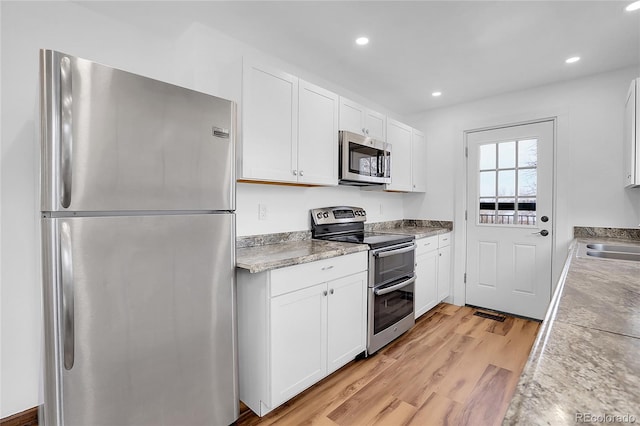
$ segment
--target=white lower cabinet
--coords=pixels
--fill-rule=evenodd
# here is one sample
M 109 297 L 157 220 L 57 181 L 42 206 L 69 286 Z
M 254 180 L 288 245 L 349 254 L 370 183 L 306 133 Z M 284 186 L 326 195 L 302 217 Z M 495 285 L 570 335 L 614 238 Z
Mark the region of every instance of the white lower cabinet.
M 451 233 L 448 233 L 416 240 L 416 279 L 414 301 L 415 299 L 415 318 L 417 318 L 431 309 L 450 295 L 450 239 Z
M 238 328 L 240 399 L 258 415 L 263 416 L 302 391 L 351 361 L 366 348 L 366 325 L 367 253 L 362 252 L 256 274 L 251 274 L 244 270 L 238 270 Z

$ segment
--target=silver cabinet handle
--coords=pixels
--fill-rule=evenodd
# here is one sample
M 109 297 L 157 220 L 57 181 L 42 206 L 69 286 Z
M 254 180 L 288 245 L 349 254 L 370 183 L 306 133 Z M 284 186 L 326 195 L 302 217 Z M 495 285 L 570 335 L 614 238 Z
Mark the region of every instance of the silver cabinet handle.
M 299 173 L 300 176 L 304 176 L 304 173 L 301 169 Z
M 60 154 L 61 158 L 61 205 L 65 208 L 69 208 L 71 201 L 72 179 L 72 157 L 73 151 L 72 128 L 72 108 L 73 104 L 72 87 L 72 79 L 71 62 L 68 57 L 63 57 L 60 62 L 60 103 L 61 117 L 60 128 L 61 150 Z
M 362 133 L 365 134 L 366 134 L 366 129 L 364 128 L 362 128 Z
M 334 266 L 332 265 L 328 265 L 330 266 L 325 266 L 320 269 L 322 270 L 328 270 L 334 268 Z
M 334 294 L 334 289 L 330 289 L 330 294 Z
M 74 315 L 74 297 L 73 274 L 72 252 L 71 243 L 71 231 L 68 223 L 62 223 L 60 234 L 60 249 L 62 292 L 62 326 L 63 356 L 65 369 L 70 370 L 74 364 L 74 336 L 75 332 Z
M 369 129 L 367 129 L 366 132 L 367 136 L 369 133 Z
M 412 278 L 392 286 L 380 289 L 375 289 L 374 291 L 375 295 L 382 295 L 387 294 L 404 287 L 407 286 L 412 283 L 416 281 L 416 277 L 412 277 Z
M 297 175 L 297 170 L 292 170 L 292 174 L 295 175 Z
M 403 248 L 399 248 L 394 250 L 383 251 L 375 253 L 373 253 L 375 257 L 382 258 L 387 257 L 412 251 L 415 250 L 416 246 L 415 244 L 411 244 L 411 245 Z
M 323 292 L 324 297 L 325 295 L 326 297 L 328 293 L 325 289 Z

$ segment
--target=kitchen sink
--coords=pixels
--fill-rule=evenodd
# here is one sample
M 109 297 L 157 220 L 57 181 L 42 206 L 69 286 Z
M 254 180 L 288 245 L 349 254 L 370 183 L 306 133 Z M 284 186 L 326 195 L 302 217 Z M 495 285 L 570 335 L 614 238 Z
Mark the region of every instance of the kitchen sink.
M 612 259 L 630 261 L 640 261 L 640 246 L 631 246 L 611 244 L 589 243 L 581 243 L 578 249 L 577 257 L 586 258 Z
M 599 251 L 629 253 L 640 254 L 640 246 L 625 246 L 605 244 L 586 244 L 587 249 L 591 249 Z
M 625 253 L 606 251 L 587 251 L 586 254 L 588 256 L 600 258 L 611 259 L 625 260 L 636 261 L 640 261 L 640 253 Z

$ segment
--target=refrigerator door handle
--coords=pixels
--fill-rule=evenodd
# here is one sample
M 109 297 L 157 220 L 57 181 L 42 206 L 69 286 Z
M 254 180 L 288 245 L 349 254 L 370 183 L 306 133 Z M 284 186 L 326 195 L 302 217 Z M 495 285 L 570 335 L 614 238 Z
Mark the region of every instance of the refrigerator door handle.
M 71 231 L 68 223 L 63 222 L 61 225 L 60 240 L 61 275 L 62 287 L 62 326 L 63 356 L 65 369 L 70 370 L 74 364 L 74 342 L 75 338 L 74 333 L 74 298 L 73 275 L 71 236 Z
M 61 118 L 60 127 L 61 149 L 61 203 L 64 208 L 68 208 L 71 202 L 72 168 L 73 141 L 72 134 L 72 108 L 73 104 L 72 85 L 72 78 L 71 61 L 67 56 L 61 58 L 60 63 L 60 100 Z

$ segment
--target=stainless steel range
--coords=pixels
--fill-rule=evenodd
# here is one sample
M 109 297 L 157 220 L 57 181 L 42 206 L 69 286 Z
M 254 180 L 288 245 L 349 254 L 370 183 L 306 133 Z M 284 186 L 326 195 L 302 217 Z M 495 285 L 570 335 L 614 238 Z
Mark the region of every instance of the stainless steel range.
M 369 245 L 368 319 L 367 355 L 374 353 L 408 330 L 414 325 L 415 245 L 413 236 L 371 232 L 365 232 L 366 211 L 362 208 L 342 206 L 311 209 L 312 238 L 349 243 L 365 244 Z

